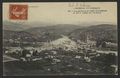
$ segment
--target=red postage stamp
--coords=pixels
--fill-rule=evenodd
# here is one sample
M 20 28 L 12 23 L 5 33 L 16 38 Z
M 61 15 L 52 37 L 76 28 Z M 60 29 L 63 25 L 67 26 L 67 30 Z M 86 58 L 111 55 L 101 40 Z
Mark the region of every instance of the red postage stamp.
M 28 5 L 22 5 L 14 4 L 10 4 L 9 7 L 9 18 L 13 20 L 27 20 L 28 18 Z

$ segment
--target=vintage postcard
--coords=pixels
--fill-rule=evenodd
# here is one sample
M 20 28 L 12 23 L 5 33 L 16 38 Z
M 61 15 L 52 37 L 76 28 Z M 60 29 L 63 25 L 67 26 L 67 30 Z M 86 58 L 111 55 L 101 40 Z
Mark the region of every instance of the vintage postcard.
M 6 76 L 29 76 L 52 75 L 117 75 L 118 73 L 118 50 L 117 19 L 117 2 L 36 2 L 32 3 L 32 2 L 11 3 L 7 2 L 9 3 L 3 3 L 3 75 Z

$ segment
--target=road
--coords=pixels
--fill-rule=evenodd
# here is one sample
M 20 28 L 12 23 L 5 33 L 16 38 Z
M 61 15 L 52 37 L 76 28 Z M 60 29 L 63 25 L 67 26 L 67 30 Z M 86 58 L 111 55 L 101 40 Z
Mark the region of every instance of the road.
M 115 51 L 103 51 L 97 50 L 98 53 L 105 54 L 113 53 L 114 54 L 117 56 L 118 56 L 118 53 Z
M 12 61 L 16 61 L 20 59 L 18 59 L 5 55 L 3 55 L 3 63 L 6 62 Z

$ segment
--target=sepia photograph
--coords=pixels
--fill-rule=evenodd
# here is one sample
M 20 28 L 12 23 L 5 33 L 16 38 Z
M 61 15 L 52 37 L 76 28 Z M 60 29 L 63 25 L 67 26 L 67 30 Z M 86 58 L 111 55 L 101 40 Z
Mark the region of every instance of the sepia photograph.
M 49 2 L 37 2 L 32 3 L 27 2 L 15 3 L 10 2 L 12 3 L 3 3 L 3 75 L 6 76 L 30 76 L 53 75 L 117 75 L 118 73 L 118 46 L 117 15 L 117 3 L 115 2 Z

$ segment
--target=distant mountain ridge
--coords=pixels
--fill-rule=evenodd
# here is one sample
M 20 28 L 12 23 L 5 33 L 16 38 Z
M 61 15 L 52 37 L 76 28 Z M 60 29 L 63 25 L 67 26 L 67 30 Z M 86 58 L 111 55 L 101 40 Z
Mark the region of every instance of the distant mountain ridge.
M 22 31 L 26 29 L 28 29 L 27 25 L 20 23 L 11 22 L 7 21 L 4 21 L 3 24 L 3 30 L 7 30 L 16 31 Z
M 23 38 L 23 42 L 24 40 L 27 41 L 40 41 L 40 42 L 44 41 L 48 41 L 52 40 L 51 41 L 61 38 L 61 35 L 65 35 L 71 38 L 73 38 L 77 40 L 80 40 L 85 38 L 81 38 L 85 36 L 85 34 L 88 34 L 91 40 L 98 40 L 98 39 L 110 41 L 115 42 L 117 41 L 117 27 L 116 25 L 106 24 L 95 25 L 86 27 L 82 26 L 73 25 L 69 24 L 57 24 L 59 25 L 47 26 L 41 27 L 37 27 L 26 29 L 21 30 L 17 31 L 9 30 L 4 29 L 4 39 L 14 39 L 14 37 L 16 38 L 20 37 Z M 27 39 L 24 39 L 25 38 Z

